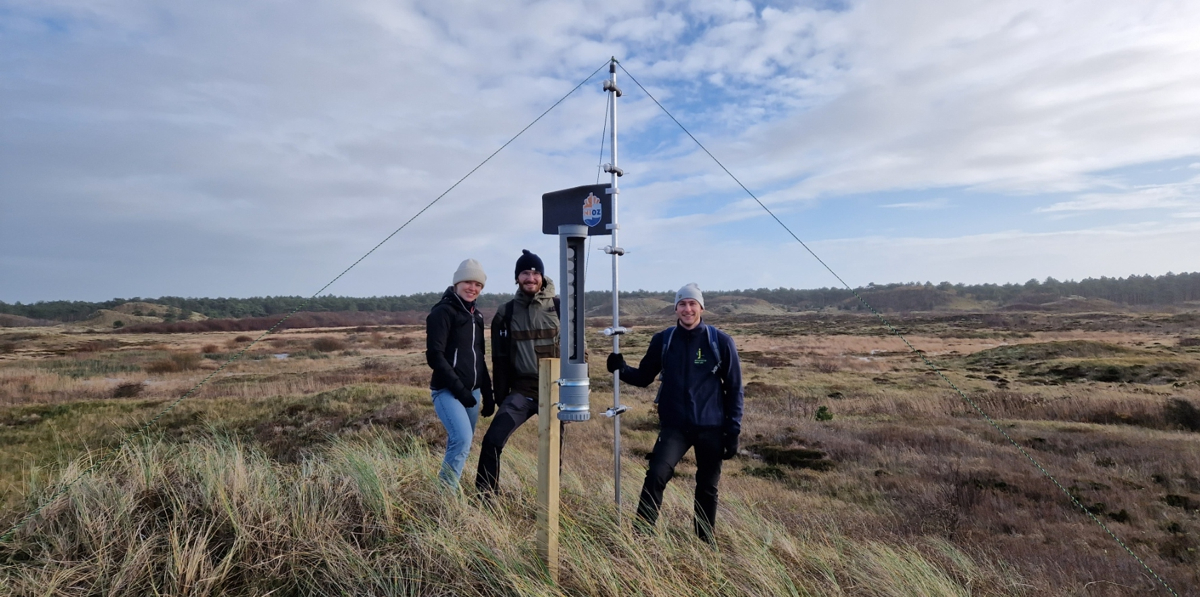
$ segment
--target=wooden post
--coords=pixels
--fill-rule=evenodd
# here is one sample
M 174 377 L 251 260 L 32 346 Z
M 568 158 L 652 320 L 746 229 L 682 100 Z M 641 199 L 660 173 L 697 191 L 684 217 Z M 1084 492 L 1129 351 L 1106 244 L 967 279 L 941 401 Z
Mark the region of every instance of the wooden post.
M 551 578 L 556 584 L 559 579 L 558 539 L 559 535 L 559 501 L 560 423 L 557 417 L 558 412 L 559 388 L 557 381 L 560 375 L 560 360 L 555 358 L 539 360 L 539 405 L 538 418 L 539 440 L 538 465 L 538 483 L 537 546 L 539 555 L 546 564 Z

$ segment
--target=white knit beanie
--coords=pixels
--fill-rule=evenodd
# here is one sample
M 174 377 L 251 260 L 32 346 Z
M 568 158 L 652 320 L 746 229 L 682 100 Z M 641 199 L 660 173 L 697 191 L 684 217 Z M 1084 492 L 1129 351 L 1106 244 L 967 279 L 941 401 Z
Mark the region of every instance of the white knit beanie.
M 696 283 L 688 283 L 677 291 L 675 298 L 675 305 L 678 305 L 679 302 L 684 299 L 693 299 L 698 302 L 702 309 L 704 308 L 704 300 L 700 289 Z
M 463 281 L 475 281 L 481 284 L 486 284 L 486 276 L 480 263 L 473 259 L 468 259 L 461 262 L 454 274 L 452 284 L 457 284 Z

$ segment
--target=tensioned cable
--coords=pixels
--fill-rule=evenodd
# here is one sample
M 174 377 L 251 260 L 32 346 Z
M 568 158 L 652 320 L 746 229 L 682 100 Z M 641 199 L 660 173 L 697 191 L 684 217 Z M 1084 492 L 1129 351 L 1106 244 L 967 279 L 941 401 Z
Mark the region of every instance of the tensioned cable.
M 608 113 L 612 100 L 613 102 L 612 94 L 606 94 L 606 100 L 605 117 L 603 122 L 600 149 L 595 184 L 599 184 L 600 177 L 603 169 L 603 165 L 604 152 L 608 119 Z M 585 280 L 590 266 L 591 250 L 591 244 L 592 238 L 589 234 L 588 240 L 587 255 L 585 262 Z
M 933 363 L 929 359 L 924 352 L 917 349 L 854 289 L 850 286 L 752 192 L 718 159 L 635 78 L 618 62 L 621 69 L 655 104 L 759 205 L 795 240 L 834 277 L 853 293 L 859 302 L 878 318 L 891 334 L 897 337 L 933 371 L 955 391 L 959 396 L 1008 441 L 1081 510 L 1098 525 L 1163 586 L 1174 596 L 1179 596 L 1165 580 L 1156 573 L 1143 559 L 1138 556 L 1106 525 L 1087 508 L 1065 487 L 981 408 L 976 402 L 972 400 Z
M 120 443 L 83 472 L 67 483 L 52 496 L 12 526 L 0 539 L 0 543 L 6 542 L 21 528 L 43 510 L 72 488 L 76 483 L 96 470 L 118 453 L 133 439 L 143 434 L 163 416 L 170 412 L 181 402 L 192 395 L 230 364 L 241 358 L 243 354 L 308 304 L 342 277 L 428 210 L 478 170 L 591 79 L 597 73 L 611 62 L 607 59 L 603 64 L 482 161 L 400 226 L 335 277 L 240 351 L 227 360 L 183 395 L 174 401 L 135 432 L 126 436 Z

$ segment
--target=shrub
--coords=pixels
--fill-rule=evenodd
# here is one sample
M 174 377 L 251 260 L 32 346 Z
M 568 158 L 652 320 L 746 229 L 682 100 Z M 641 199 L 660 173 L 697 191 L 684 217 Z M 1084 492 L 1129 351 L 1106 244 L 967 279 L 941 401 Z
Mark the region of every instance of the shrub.
M 1175 426 L 1191 431 L 1200 432 L 1200 410 L 1190 402 L 1181 398 L 1170 398 L 1164 407 L 1163 414 L 1168 425 Z
M 129 398 L 138 397 L 144 388 L 144 385 L 140 382 L 125 382 L 120 384 L 113 390 L 112 395 L 113 398 Z
M 201 352 L 204 354 L 213 354 L 219 352 L 219 347 L 214 344 L 207 344 L 202 347 Z
M 19 345 L 15 342 L 9 341 L 4 342 L 0 342 L 0 354 L 7 354 L 15 352 Z
M 815 369 L 820 372 L 829 374 L 831 373 L 835 373 L 841 370 L 841 366 L 837 361 L 830 359 L 816 359 L 813 364 Z
M 332 352 L 346 349 L 346 344 L 342 340 L 327 336 L 314 339 L 311 343 L 312 348 L 321 352 Z
M 196 369 L 201 361 L 200 355 L 193 353 L 173 353 L 167 358 L 149 363 L 145 368 L 148 373 L 170 373 Z
M 124 327 L 124 322 L 120 320 L 117 320 L 113 322 L 112 326 L 114 329 L 118 329 Z
M 239 343 L 251 342 L 254 339 L 250 336 L 246 335 L 239 335 L 234 338 L 234 342 Z
M 818 421 L 828 421 L 833 419 L 833 414 L 830 409 L 826 406 L 820 406 L 817 410 L 815 414 L 815 419 Z
M 410 336 L 403 336 L 398 338 L 388 339 L 381 344 L 384 349 L 400 349 L 400 350 L 413 348 L 416 344 L 416 339 Z
M 362 362 L 361 367 L 364 371 L 378 372 L 389 371 L 395 368 L 393 365 L 387 361 L 377 358 L 367 358 Z
M 114 339 L 104 339 L 100 340 L 92 340 L 84 343 L 75 349 L 76 352 L 101 352 L 114 349 L 119 348 L 120 342 Z

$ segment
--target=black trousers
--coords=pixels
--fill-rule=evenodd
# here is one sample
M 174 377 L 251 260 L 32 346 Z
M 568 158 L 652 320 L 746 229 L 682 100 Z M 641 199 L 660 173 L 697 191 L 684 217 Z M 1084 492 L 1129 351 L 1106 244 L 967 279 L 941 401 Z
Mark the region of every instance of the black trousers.
M 645 480 L 641 491 L 637 512 L 638 518 L 652 527 L 656 522 L 662 502 L 662 495 L 666 485 L 673 476 L 675 467 L 689 448 L 693 448 L 697 465 L 694 505 L 694 521 L 696 534 L 703 540 L 711 542 L 718 501 L 718 483 L 720 479 L 722 463 L 722 430 L 718 428 L 700 428 L 694 429 L 662 428 L 654 446 Z
M 516 429 L 533 416 L 538 414 L 538 400 L 516 392 L 505 396 L 483 438 L 479 459 L 475 484 L 479 493 L 490 494 L 498 488 L 501 454 L 507 442 Z M 560 459 L 563 436 L 565 425 L 560 430 Z

